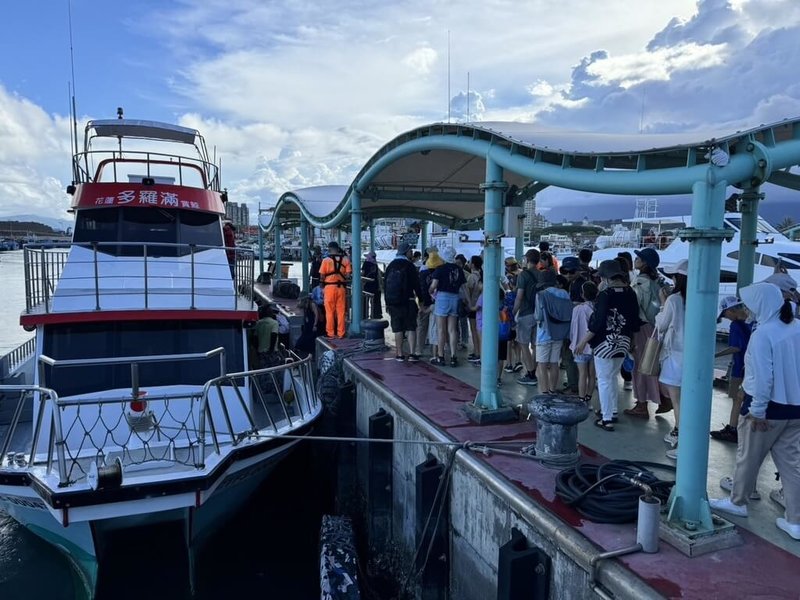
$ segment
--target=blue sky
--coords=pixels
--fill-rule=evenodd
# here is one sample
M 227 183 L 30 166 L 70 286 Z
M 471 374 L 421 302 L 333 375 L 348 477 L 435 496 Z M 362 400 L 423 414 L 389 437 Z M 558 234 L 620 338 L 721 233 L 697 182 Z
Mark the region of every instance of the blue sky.
M 127 117 L 169 121 L 198 128 L 223 158 L 225 182 L 235 200 L 268 205 L 285 190 L 312 185 L 349 183 L 362 164 L 382 145 L 407 129 L 447 118 L 448 102 L 453 120 L 463 120 L 469 71 L 471 120 L 523 120 L 549 128 L 632 133 L 749 127 L 800 115 L 800 3 L 795 0 L 568 0 L 460 0 L 411 0 L 367 3 L 362 0 L 307 0 L 303 2 L 252 0 L 71 0 L 79 120 L 115 117 L 116 106 L 123 106 Z M 69 201 L 63 191 L 69 179 L 68 83 L 70 79 L 68 0 L 34 0 L 6 3 L 0 51 L 0 216 L 27 213 L 62 217 Z M 608 214 L 599 204 L 613 202 L 621 217 L 632 216 L 632 201 L 546 189 L 537 200 L 552 220 Z M 787 194 L 769 190 L 765 210 L 800 218 L 800 213 Z M 686 202 L 669 198 L 659 205 L 664 215 L 685 211 Z M 450 35 L 450 92 L 447 96 L 447 31 Z

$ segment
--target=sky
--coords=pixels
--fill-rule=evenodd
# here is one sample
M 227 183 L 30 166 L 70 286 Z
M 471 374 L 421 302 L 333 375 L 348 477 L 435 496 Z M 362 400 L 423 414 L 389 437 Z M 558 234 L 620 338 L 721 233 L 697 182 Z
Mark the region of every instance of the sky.
M 4 32 L 0 44 L 0 218 L 21 213 L 64 218 L 70 201 L 64 191 L 70 180 L 69 91 L 72 80 L 70 46 L 74 57 L 74 84 L 80 133 L 89 118 L 114 118 L 120 105 L 128 118 L 166 121 L 199 129 L 222 160 L 224 184 L 232 201 L 248 202 L 252 214 L 271 205 L 285 191 L 314 185 L 349 184 L 362 165 L 383 145 L 406 130 L 439 121 L 526 121 L 548 128 L 623 133 L 738 129 L 800 116 L 800 3 L 796 0 L 465 0 L 366 1 L 362 0 L 160 0 L 31 0 L 4 5 Z M 551 220 L 633 216 L 633 199 L 547 189 L 537 196 L 538 207 Z M 796 194 L 767 185 L 763 213 L 775 222 L 788 215 L 800 222 Z M 685 214 L 690 203 L 686 197 L 669 197 L 659 201 L 659 214 Z

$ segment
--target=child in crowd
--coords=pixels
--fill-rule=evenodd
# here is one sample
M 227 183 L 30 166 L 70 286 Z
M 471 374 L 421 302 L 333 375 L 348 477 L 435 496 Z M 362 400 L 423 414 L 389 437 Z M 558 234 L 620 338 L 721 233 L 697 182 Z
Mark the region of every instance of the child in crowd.
M 576 349 L 581 340 L 587 334 L 589 321 L 594 310 L 594 301 L 598 293 L 597 285 L 590 281 L 582 283 L 581 290 L 582 303 L 575 305 L 573 311 L 570 332 L 570 345 L 578 371 L 578 394 L 587 404 L 591 403 L 595 387 L 595 372 L 592 352 L 589 346 L 584 346 L 584 353 L 577 353 Z
M 511 310 L 505 305 L 505 300 L 506 294 L 501 287 L 499 291 L 500 308 L 499 312 L 498 349 L 497 382 L 498 387 L 502 386 L 502 381 L 503 365 L 507 358 L 508 354 L 508 342 L 513 339 L 514 333 L 512 325 L 513 321 L 511 314 Z M 483 336 L 483 292 L 478 297 L 476 305 L 476 326 Z
M 752 325 L 747 322 L 748 312 L 743 303 L 736 296 L 727 296 L 721 301 L 718 322 L 725 318 L 730 320 L 728 343 L 728 348 L 717 354 L 718 357 L 733 354 L 729 380 L 728 394 L 732 400 L 732 406 L 729 421 L 721 430 L 709 432 L 712 438 L 722 441 L 737 443 L 738 439 L 737 428 L 742 401 L 741 389 L 744 373 L 744 357 L 752 331 Z

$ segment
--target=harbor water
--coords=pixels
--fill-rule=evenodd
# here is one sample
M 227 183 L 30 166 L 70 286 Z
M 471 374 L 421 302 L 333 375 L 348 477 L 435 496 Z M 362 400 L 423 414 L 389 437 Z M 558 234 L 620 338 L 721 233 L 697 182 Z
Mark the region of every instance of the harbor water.
M 324 499 L 320 497 L 312 473 L 310 447 L 300 448 L 281 464 L 262 487 L 253 495 L 245 507 L 214 536 L 198 555 L 196 598 L 205 599 L 227 598 L 302 599 L 319 598 L 317 543 Z M 180 527 L 167 525 L 145 528 L 120 534 L 111 540 L 106 563 L 100 574 L 97 593 L 98 600 L 136 598 L 190 598 L 187 560 Z M 40 539 L 0 511 L 0 600 L 83 600 L 85 594 L 67 559 L 54 547 Z M 19 316 L 25 305 L 23 252 L 0 252 L 0 280 L 4 285 L 3 301 L 0 305 L 0 351 L 5 353 L 33 336 L 19 326 Z

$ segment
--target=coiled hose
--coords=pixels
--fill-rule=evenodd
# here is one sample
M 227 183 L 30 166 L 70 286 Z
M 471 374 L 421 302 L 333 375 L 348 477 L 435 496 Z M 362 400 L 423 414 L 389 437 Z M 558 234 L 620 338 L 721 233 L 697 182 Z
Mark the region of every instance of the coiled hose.
M 651 487 L 654 496 L 660 499 L 665 507 L 675 481 L 659 479 L 647 466 L 674 471 L 675 466 L 653 463 L 616 460 L 601 465 L 583 464 L 560 471 L 556 477 L 556 495 L 590 521 L 600 523 L 627 523 L 637 520 L 639 498 L 642 494 L 642 489 L 624 480 L 621 475 L 636 479 Z

